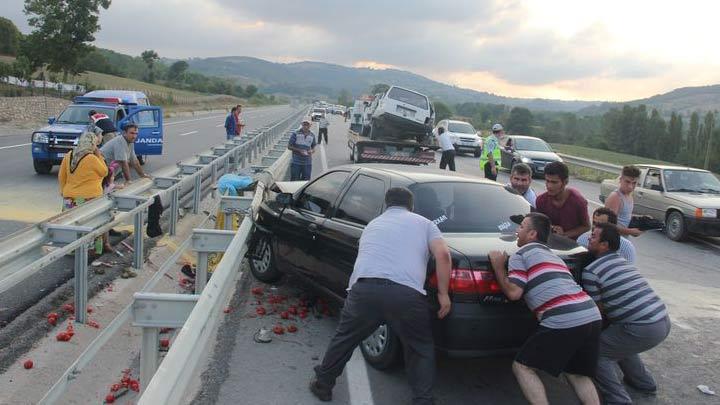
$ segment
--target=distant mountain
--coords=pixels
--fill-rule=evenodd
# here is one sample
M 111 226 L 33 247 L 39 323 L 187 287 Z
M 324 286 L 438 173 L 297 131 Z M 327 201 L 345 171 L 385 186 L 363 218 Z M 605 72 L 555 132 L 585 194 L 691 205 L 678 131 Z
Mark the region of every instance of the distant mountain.
M 584 108 L 599 104 L 601 102 L 513 98 L 447 85 L 410 72 L 393 69 L 380 70 L 365 68 L 355 68 L 319 62 L 277 63 L 250 57 L 233 56 L 229 57 L 195 58 L 188 60 L 190 70 L 209 75 L 234 78 L 245 84 L 256 84 L 264 93 L 279 94 L 294 96 L 325 98 L 335 100 L 343 89 L 347 90 L 355 97 L 367 92 L 372 85 L 380 83 L 393 84 L 417 90 L 426 94 L 432 98 L 451 104 L 471 102 L 502 104 L 526 107 L 533 110 L 558 111 L 577 111 Z
M 643 104 L 647 106 L 648 110 L 657 109 L 663 116 L 668 116 L 674 111 L 685 115 L 689 115 L 695 111 L 703 112 L 720 110 L 720 85 L 711 85 L 707 86 L 678 88 L 667 93 L 652 96 L 648 98 L 624 102 L 607 102 L 597 105 L 586 107 L 577 112 L 581 115 L 601 115 L 613 108 L 622 108 L 623 105 L 637 106 Z

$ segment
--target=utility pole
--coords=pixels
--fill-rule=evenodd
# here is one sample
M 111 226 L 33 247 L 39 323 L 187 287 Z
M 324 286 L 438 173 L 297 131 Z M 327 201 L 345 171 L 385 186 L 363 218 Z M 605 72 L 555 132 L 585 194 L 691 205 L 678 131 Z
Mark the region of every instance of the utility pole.
M 703 169 L 708 170 L 711 151 L 713 134 L 717 112 L 714 112 L 712 121 L 709 124 L 707 129 L 708 137 L 704 162 Z

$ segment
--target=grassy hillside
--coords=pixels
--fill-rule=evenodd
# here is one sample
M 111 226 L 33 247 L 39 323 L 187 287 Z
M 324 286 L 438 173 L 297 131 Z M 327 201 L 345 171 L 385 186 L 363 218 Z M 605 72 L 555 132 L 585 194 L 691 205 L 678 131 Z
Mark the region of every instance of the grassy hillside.
M 656 108 L 663 115 L 667 117 L 674 111 L 682 114 L 689 115 L 693 112 L 698 111 L 703 112 L 720 110 L 720 85 L 704 86 L 679 88 L 663 94 L 655 95 L 651 97 L 637 100 L 629 101 L 625 103 L 603 103 L 599 105 L 589 106 L 577 112 L 581 115 L 601 115 L 613 108 L 621 109 L 624 105 L 637 106 L 643 104 L 647 106 L 649 111 Z
M 591 148 L 573 145 L 559 144 L 551 144 L 552 147 L 556 152 L 579 157 L 615 164 L 619 165 L 640 164 L 646 163 L 649 164 L 658 164 L 677 165 L 676 163 L 666 162 L 637 156 L 628 154 L 613 152 L 605 150 Z

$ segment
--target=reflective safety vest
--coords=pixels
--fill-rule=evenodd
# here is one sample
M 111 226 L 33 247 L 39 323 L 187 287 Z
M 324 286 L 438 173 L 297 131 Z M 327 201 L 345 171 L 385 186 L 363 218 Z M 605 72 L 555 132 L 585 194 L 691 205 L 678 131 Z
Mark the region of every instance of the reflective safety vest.
M 488 154 L 492 153 L 494 159 L 497 166 L 500 166 L 501 156 L 501 152 L 499 142 L 495 135 L 491 135 L 484 139 L 482 154 L 480 158 L 480 169 L 482 170 L 488 160 Z

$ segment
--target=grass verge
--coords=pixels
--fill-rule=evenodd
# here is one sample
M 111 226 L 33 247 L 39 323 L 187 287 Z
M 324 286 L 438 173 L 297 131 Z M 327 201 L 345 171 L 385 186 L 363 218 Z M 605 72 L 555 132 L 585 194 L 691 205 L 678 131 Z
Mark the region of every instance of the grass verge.
M 574 145 L 560 144 L 550 144 L 556 152 L 579 157 L 620 165 L 639 164 L 655 164 L 678 165 L 675 163 L 653 159 L 627 154 L 592 148 Z

